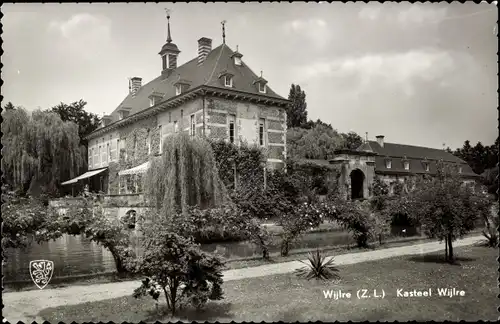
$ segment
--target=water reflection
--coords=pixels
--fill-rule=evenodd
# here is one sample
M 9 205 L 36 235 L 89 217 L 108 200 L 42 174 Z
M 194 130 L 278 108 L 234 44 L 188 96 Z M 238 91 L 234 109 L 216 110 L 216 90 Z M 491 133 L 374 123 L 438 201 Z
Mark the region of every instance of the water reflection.
M 113 257 L 108 250 L 84 237 L 66 235 L 57 240 L 39 244 L 35 243 L 25 251 L 19 250 L 6 250 L 7 261 L 4 265 L 4 282 L 30 280 L 29 267 L 30 260 L 53 260 L 55 267 L 53 277 L 63 277 L 85 275 L 95 273 L 110 272 L 115 270 Z M 226 242 L 201 245 L 202 249 L 208 252 L 217 252 L 229 259 L 235 259 L 261 255 L 260 249 L 255 245 L 249 242 Z M 292 244 L 292 248 L 297 249 L 346 244 L 351 244 L 352 240 L 347 232 L 341 231 L 332 231 L 334 232 L 309 233 L 296 243 Z M 270 249 L 272 253 L 279 251 L 279 240 L 276 239 Z M 136 252 L 140 252 L 138 248 L 140 238 L 134 237 L 133 242 Z

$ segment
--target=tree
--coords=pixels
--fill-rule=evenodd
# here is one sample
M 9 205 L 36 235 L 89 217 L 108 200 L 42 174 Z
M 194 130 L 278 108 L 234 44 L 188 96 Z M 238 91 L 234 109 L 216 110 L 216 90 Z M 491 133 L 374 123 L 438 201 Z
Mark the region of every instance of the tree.
M 78 127 L 78 132 L 80 140 L 80 144 L 86 147 L 88 143 L 85 137 L 98 128 L 100 123 L 100 118 L 96 114 L 90 113 L 84 110 L 87 102 L 83 100 L 79 100 L 74 102 L 70 104 L 61 103 L 51 108 L 50 111 L 57 113 L 60 117 L 63 122 L 70 121 L 75 123 Z
M 9 101 L 4 107 L 4 110 L 12 110 L 17 108 L 13 105 L 13 103 Z
M 300 127 L 306 129 L 311 129 L 319 125 L 324 126 L 333 130 L 333 127 L 329 124 L 324 122 L 319 119 L 318 119 L 315 121 L 310 120 L 308 121 Z
M 350 150 L 354 150 L 361 146 L 363 142 L 363 140 L 361 136 L 354 132 L 351 132 L 347 133 L 341 133 L 341 135 L 344 141 L 343 146 L 343 147 L 348 149 Z
M 79 144 L 78 129 L 74 123 L 62 121 L 57 114 L 49 112 L 35 111 L 30 114 L 22 108 L 3 110 L 2 115 L 4 120 L 2 124 L 2 140 L 3 149 L 2 170 L 7 184 L 22 194 L 30 193 L 32 195 L 44 194 L 55 195 L 58 190 L 61 180 L 74 177 L 84 168 L 86 159 L 82 148 Z
M 290 128 L 296 127 L 300 127 L 307 123 L 307 110 L 306 95 L 299 85 L 292 84 L 290 90 L 289 94 L 288 99 L 292 101 L 291 106 L 287 112 L 287 127 Z
M 453 246 L 452 242 L 461 237 L 473 229 L 475 221 L 483 214 L 489 212 L 489 202 L 485 197 L 483 193 L 473 189 L 471 186 L 465 185 L 455 171 L 448 167 L 442 161 L 438 165 L 438 175 L 434 178 L 422 179 L 416 183 L 415 189 L 409 192 L 405 198 L 400 201 L 406 205 L 405 209 L 408 213 L 422 228 L 429 238 L 435 238 L 445 241 L 447 251 L 446 256 L 447 261 L 454 262 Z
M 163 290 L 167 305 L 174 317 L 179 300 L 187 302 L 198 308 L 203 307 L 208 300 L 222 300 L 222 274 L 223 262 L 215 256 L 202 252 L 199 247 L 192 240 L 170 232 L 163 222 L 159 222 L 146 231 L 143 245 L 145 252 L 138 260 L 137 272 L 147 277 L 134 292 L 134 297 L 140 297 L 149 294 L 157 301 Z
M 287 148 L 289 156 L 298 159 L 328 159 L 333 157 L 335 150 L 341 148 L 343 140 L 336 130 L 334 130 L 330 127 L 319 124 L 310 129 L 296 128 L 287 129 Z
M 228 201 L 228 196 L 225 188 L 219 176 L 213 151 L 209 142 L 202 138 L 192 138 L 186 134 L 182 133 L 165 138 L 163 145 L 163 155 L 159 158 L 151 160 L 151 166 L 146 173 L 145 192 L 151 203 L 163 218 L 169 218 L 178 213 L 187 212 L 190 206 L 198 206 L 202 209 L 218 207 Z

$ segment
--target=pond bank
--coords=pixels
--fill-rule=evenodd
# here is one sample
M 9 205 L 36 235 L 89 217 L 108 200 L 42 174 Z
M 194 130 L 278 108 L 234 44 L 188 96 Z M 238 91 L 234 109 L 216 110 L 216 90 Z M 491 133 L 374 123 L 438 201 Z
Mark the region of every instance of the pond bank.
M 273 264 L 290 261 L 303 258 L 307 258 L 309 252 L 316 250 L 316 248 L 307 248 L 305 249 L 297 249 L 290 251 L 289 256 L 285 257 L 281 257 L 278 253 L 270 253 L 270 261 L 266 261 L 259 257 L 252 257 L 232 259 L 226 259 L 226 263 L 227 269 L 238 269 L 257 266 Z M 89 285 L 101 283 L 119 282 L 137 280 L 134 278 L 119 278 L 114 271 L 105 272 L 65 277 L 53 278 L 49 285 L 55 288 L 76 285 Z M 373 244 L 369 251 L 392 248 L 433 241 L 424 237 L 409 237 L 407 238 L 397 238 L 386 241 L 383 245 Z M 339 253 L 357 253 L 366 252 L 366 249 L 360 249 L 352 245 L 341 245 L 320 247 L 319 250 L 326 254 Z M 37 290 L 31 280 L 22 280 L 18 281 L 4 282 L 4 292 L 14 291 Z M 480 233 L 470 233 L 467 237 L 473 236 Z

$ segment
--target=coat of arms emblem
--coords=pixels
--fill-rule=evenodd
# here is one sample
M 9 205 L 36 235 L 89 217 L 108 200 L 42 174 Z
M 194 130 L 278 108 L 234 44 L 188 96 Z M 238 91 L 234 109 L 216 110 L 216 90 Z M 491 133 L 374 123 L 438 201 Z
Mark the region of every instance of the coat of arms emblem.
M 30 274 L 33 281 L 38 288 L 41 289 L 45 288 L 51 279 L 53 274 L 54 269 L 54 265 L 53 261 L 45 260 L 35 260 L 30 262 L 29 266 L 30 270 Z

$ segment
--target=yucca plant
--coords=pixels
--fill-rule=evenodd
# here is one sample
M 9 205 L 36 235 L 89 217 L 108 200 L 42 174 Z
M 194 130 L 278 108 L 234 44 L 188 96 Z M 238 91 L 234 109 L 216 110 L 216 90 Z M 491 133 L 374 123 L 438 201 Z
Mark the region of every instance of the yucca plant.
M 333 257 L 326 261 L 326 257 L 322 255 L 320 251 L 317 249 L 315 253 L 309 253 L 308 260 L 307 262 L 301 261 L 300 262 L 308 265 L 295 271 L 296 275 L 302 278 L 309 280 L 314 278 L 324 280 L 333 280 L 338 279 L 341 277 L 336 273 L 340 271 L 333 265 L 334 261 Z

